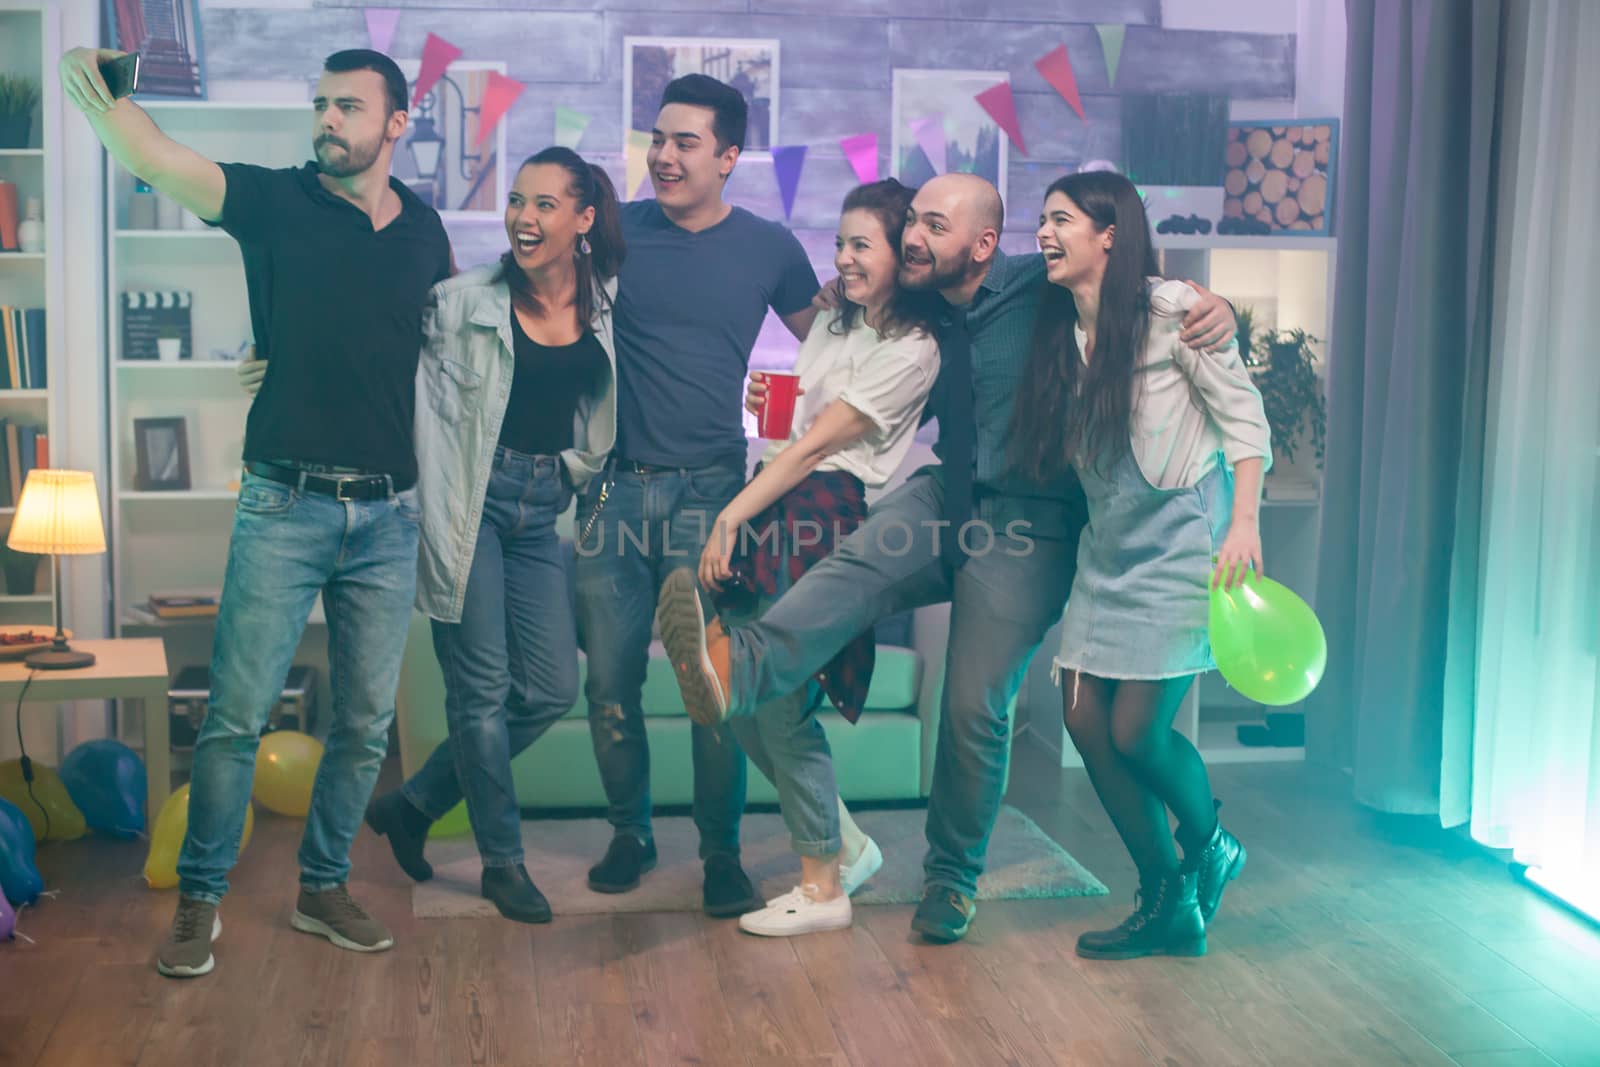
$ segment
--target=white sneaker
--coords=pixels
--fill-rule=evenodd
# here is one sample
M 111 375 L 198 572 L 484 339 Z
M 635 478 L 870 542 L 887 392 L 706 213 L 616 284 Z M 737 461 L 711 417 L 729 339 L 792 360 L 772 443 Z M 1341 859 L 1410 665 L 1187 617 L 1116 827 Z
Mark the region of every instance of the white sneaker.
M 764 909 L 740 915 L 739 925 L 744 931 L 761 936 L 780 937 L 848 928 L 852 922 L 852 908 L 848 895 L 843 895 L 831 901 L 820 902 L 807 895 L 803 887 L 797 887 L 787 894 L 772 900 Z
M 839 874 L 842 887 L 846 896 L 851 896 L 876 873 L 881 869 L 883 862 L 883 855 L 877 843 L 869 837 L 860 855 L 851 864 L 841 864 Z

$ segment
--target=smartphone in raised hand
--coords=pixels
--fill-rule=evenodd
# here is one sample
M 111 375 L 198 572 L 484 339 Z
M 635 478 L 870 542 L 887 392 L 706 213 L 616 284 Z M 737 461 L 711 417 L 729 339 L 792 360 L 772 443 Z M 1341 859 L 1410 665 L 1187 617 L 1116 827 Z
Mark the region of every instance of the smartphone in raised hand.
M 140 53 L 132 52 L 99 64 L 99 70 L 114 100 L 131 95 L 137 91 L 140 71 Z

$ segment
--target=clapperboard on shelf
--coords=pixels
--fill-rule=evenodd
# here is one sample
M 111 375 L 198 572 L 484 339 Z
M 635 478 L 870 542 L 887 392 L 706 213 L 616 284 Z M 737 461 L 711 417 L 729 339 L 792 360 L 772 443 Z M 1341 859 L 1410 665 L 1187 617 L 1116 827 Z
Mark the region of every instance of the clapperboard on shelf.
M 135 290 L 122 293 L 122 358 L 126 360 L 158 360 L 160 355 L 158 341 L 163 337 L 177 337 L 181 340 L 180 359 L 187 360 L 193 357 L 191 318 L 191 292 L 184 290 Z

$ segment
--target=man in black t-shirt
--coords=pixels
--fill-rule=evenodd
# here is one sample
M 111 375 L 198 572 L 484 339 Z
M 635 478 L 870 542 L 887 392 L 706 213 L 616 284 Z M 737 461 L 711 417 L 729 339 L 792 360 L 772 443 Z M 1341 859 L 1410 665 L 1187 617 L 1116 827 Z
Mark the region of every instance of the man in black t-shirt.
M 178 864 L 180 896 L 171 935 L 158 954 L 158 971 L 177 978 L 207 974 L 214 966 L 210 945 L 220 931 L 217 909 L 237 854 L 253 781 L 258 743 L 319 593 L 327 611 L 334 716 L 311 796 L 300 852 L 300 891 L 291 925 L 353 951 L 381 951 L 394 943 L 388 931 L 349 897 L 347 857 L 384 756 L 414 594 L 418 538 L 412 422 L 422 309 L 430 287 L 450 274 L 449 241 L 437 213 L 388 174 L 394 146 L 407 128 L 406 80 L 389 57 L 362 49 L 328 57 L 313 104 L 315 162 L 282 170 L 213 162 L 165 135 L 131 99 L 112 100 L 97 65 L 121 53 L 76 48 L 60 64 L 63 88 L 119 164 L 237 240 L 241 248 L 257 354 L 268 369 L 248 417 L 242 477 L 212 655 L 208 713 L 194 752 L 187 834 Z

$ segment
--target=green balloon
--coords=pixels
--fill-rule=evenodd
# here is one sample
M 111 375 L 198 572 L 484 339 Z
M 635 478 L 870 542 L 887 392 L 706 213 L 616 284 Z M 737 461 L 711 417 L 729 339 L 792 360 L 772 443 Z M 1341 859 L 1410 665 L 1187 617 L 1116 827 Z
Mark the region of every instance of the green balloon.
M 1263 705 L 1284 706 L 1304 700 L 1320 682 L 1326 663 L 1326 639 L 1321 624 L 1305 601 L 1285 586 L 1268 578 L 1253 576 L 1230 590 L 1220 587 L 1211 590 L 1208 631 L 1218 669 L 1229 684 L 1246 697 Z

